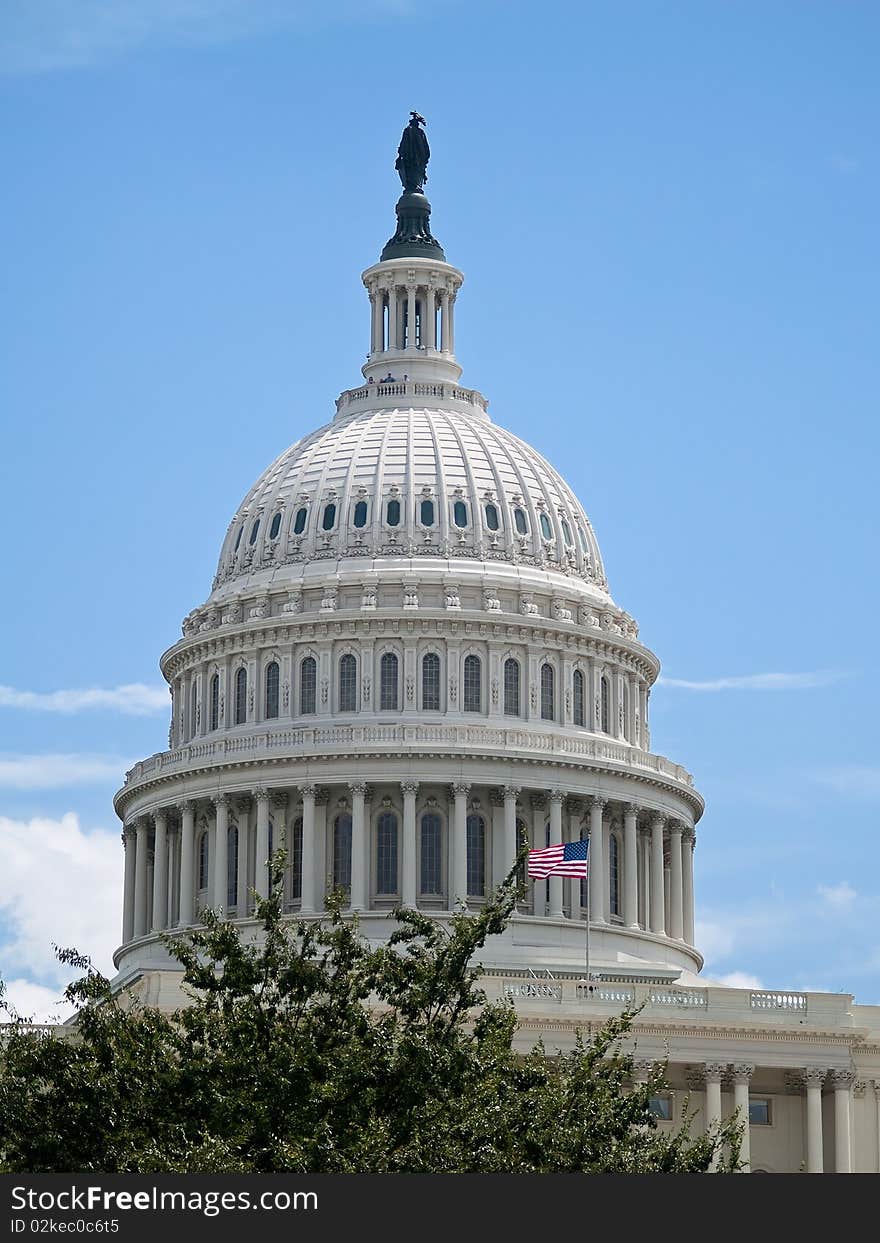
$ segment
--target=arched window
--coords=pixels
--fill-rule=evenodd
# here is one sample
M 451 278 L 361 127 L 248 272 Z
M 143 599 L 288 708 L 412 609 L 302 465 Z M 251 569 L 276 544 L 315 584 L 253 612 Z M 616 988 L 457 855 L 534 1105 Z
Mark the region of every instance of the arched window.
M 420 892 L 424 895 L 441 895 L 443 891 L 442 882 L 442 825 L 440 815 L 433 813 L 426 813 L 421 817 L 420 834 Z
M 398 711 L 398 657 L 393 653 L 387 652 L 382 655 L 380 666 L 380 710 Z
M 236 671 L 235 684 L 234 723 L 237 725 L 245 723 L 247 716 L 247 671 L 243 666 Z
M 331 502 L 324 506 L 322 521 L 322 530 L 329 531 L 333 529 L 336 519 L 336 504 Z
M 610 733 L 610 686 L 607 677 L 602 676 L 600 683 L 600 727 L 603 733 Z
M 234 551 L 234 556 L 238 552 L 241 541 L 244 531 L 244 523 L 239 528 L 235 544 Z
M 230 825 L 227 830 L 227 881 L 226 904 L 227 909 L 237 906 L 237 887 L 238 865 L 239 833 L 237 827 Z
M 366 526 L 368 511 L 367 502 L 363 500 L 356 502 L 354 509 L 353 524 L 355 528 L 361 529 Z
M 303 824 L 302 817 L 297 817 L 294 822 L 290 842 L 290 901 L 301 901 L 302 895 L 302 881 L 303 877 L 302 868 Z
M 302 534 L 305 528 L 307 517 L 307 507 L 302 507 L 297 510 L 294 521 L 293 530 L 294 534 L 298 535 Z
M 585 685 L 583 672 L 580 670 L 575 670 L 573 676 L 573 723 L 577 726 L 584 726 L 585 722 Z
M 392 812 L 383 812 L 377 820 L 376 891 L 378 895 L 392 895 L 398 892 L 398 817 Z
M 420 506 L 420 517 L 421 523 L 425 526 L 432 526 L 434 522 L 434 502 L 429 499 L 422 499 Z
M 255 543 L 260 525 L 260 519 L 258 518 L 254 521 L 249 538 L 249 544 L 252 545 Z
M 500 525 L 497 507 L 490 503 L 485 505 L 485 515 L 487 528 L 491 531 L 497 531 Z
M 468 523 L 467 506 L 463 501 L 458 500 L 454 502 L 453 511 L 453 519 L 456 526 L 463 529 L 467 527 Z
M 424 655 L 422 661 L 422 709 L 426 711 L 439 711 L 441 707 L 440 696 L 440 659 L 438 654 L 431 652 Z
M 215 673 L 211 678 L 210 687 L 210 715 L 209 720 L 210 730 L 217 730 L 219 726 L 219 675 Z
M 528 535 L 528 523 L 525 511 L 521 507 L 514 508 L 514 519 L 517 532 L 522 535 Z
M 545 539 L 549 540 L 553 538 L 552 528 L 547 514 L 542 512 L 540 515 L 540 524 L 542 533 Z
M 265 719 L 273 719 L 279 717 L 279 679 L 280 675 L 279 666 L 275 660 L 267 664 L 265 675 Z
M 307 656 L 302 661 L 300 667 L 300 714 L 316 714 L 316 679 L 317 669 L 315 657 Z
M 198 849 L 198 886 L 199 890 L 207 890 L 209 883 L 210 876 L 209 865 L 209 835 L 207 831 L 203 831 L 199 838 Z
M 273 516 L 268 537 L 272 540 L 276 539 L 279 533 L 281 524 L 282 516 L 280 511 Z
M 620 916 L 620 879 L 619 856 L 619 842 L 617 834 L 613 833 L 609 835 L 609 911 L 612 916 Z
M 190 736 L 195 737 L 198 725 L 198 685 L 196 681 L 193 681 L 190 688 Z
M 547 720 L 555 720 L 554 671 L 552 666 L 546 663 L 541 668 L 540 679 L 541 718 Z
M 467 712 L 481 712 L 481 663 L 479 657 L 469 654 L 464 660 L 463 693 L 463 709 Z
M 346 653 L 341 658 L 339 664 L 339 710 L 343 712 L 353 712 L 357 710 L 358 691 L 357 680 L 357 659 L 352 653 Z
M 347 813 L 341 813 L 334 819 L 333 834 L 333 887 L 343 889 L 350 890 L 351 882 L 352 816 Z
M 572 545 L 572 537 L 570 528 L 566 520 L 562 518 L 561 523 L 564 541 L 566 545 Z
M 520 664 L 515 658 L 507 658 L 504 664 L 504 711 L 505 715 L 520 716 Z
M 621 684 L 621 704 L 622 728 L 621 732 L 626 736 L 629 731 L 629 687 L 627 681 L 624 679 Z
M 401 514 L 401 508 L 400 503 L 397 499 L 388 500 L 386 511 L 386 522 L 389 527 L 395 527 L 400 524 Z
M 483 896 L 485 891 L 485 861 L 486 845 L 485 822 L 481 815 L 471 814 L 467 816 L 466 827 L 467 873 L 467 885 L 468 895 Z
M 583 554 L 588 554 L 589 551 L 586 537 L 582 528 L 578 526 L 577 531 L 579 540 Z

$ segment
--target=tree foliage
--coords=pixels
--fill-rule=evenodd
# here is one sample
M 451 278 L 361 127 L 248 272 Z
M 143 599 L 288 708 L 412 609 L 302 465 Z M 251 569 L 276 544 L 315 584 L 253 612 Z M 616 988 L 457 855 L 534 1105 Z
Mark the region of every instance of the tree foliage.
M 5 1171 L 198 1172 L 703 1172 L 716 1160 L 724 1170 L 735 1168 L 739 1132 L 728 1122 L 710 1136 L 690 1137 L 685 1124 L 670 1133 L 658 1128 L 648 1102 L 664 1086 L 660 1070 L 646 1084 L 631 1084 L 632 1057 L 621 1050 L 634 1015 L 625 1012 L 565 1054 L 549 1057 L 541 1046 L 524 1055 L 512 1047 L 517 1020 L 510 1002 L 489 1003 L 478 985 L 474 956 L 489 936 L 502 931 L 518 896 L 515 870 L 478 913 L 456 915 L 449 930 L 419 912 L 400 909 L 388 947 L 370 948 L 334 897 L 323 922 L 282 919 L 282 854 L 273 861 L 273 893 L 255 904 L 264 935 L 252 942 L 210 910 L 203 913 L 204 928 L 164 938 L 182 969 L 190 1003 L 171 1015 L 112 990 L 109 981 L 73 950 L 59 956 L 85 973 L 64 994 L 78 1007 L 73 1030 L 38 1032 L 16 1017 L 0 1034 L 0 1169 Z

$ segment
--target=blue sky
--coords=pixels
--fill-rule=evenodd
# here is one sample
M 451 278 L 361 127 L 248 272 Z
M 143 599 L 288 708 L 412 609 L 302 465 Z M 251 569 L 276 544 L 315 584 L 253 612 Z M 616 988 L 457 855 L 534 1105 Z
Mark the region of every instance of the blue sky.
M 494 418 L 535 445 L 564 472 L 593 518 L 616 600 L 635 615 L 668 680 L 653 695 L 653 747 L 691 768 L 708 803 L 696 851 L 698 917 L 708 968 L 717 977 L 848 992 L 880 1004 L 880 891 L 876 863 L 880 778 L 877 744 L 877 389 L 879 10 L 873 3 L 579 2 L 536 7 L 516 0 L 364 0 L 327 6 L 246 0 L 7 0 L 0 13 L 0 132 L 4 154 L 2 348 L 4 559 L 0 734 L 0 970 L 24 1004 L 42 1008 L 66 978 L 53 964 L 50 941 L 76 944 L 106 966 L 118 932 L 122 861 L 111 797 L 127 764 L 166 745 L 168 700 L 156 666 L 186 613 L 206 597 L 227 522 L 251 482 L 287 444 L 332 416 L 335 394 L 358 381 L 369 316 L 359 279 L 393 229 L 395 144 L 410 107 L 429 118 L 434 231 L 467 279 L 457 307 L 457 347 L 466 382 L 488 394 Z

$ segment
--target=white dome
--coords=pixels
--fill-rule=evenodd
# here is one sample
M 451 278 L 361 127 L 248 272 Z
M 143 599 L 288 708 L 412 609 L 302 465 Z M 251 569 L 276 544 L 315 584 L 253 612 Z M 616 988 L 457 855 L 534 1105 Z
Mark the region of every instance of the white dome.
M 214 584 L 221 597 L 250 585 L 280 585 L 300 579 L 307 562 L 340 562 L 356 558 L 358 567 L 391 557 L 446 559 L 516 563 L 580 579 L 605 595 L 606 581 L 598 545 L 586 513 L 560 475 L 539 453 L 478 411 L 400 407 L 380 409 L 351 413 L 346 410 L 333 421 L 292 445 L 266 470 L 244 499 L 227 531 Z

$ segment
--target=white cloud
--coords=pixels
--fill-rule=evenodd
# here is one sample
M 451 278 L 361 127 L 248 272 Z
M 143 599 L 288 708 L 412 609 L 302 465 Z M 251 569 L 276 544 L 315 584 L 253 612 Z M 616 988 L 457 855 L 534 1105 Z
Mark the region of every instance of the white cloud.
M 87 710 L 114 710 L 130 715 L 149 715 L 168 710 L 171 704 L 167 686 L 150 686 L 136 682 L 109 689 L 97 688 L 72 689 L 49 692 L 36 692 L 0 686 L 0 707 L 7 707 L 69 714 Z
M 851 908 L 858 896 L 857 891 L 850 886 L 846 880 L 832 886 L 818 885 L 817 891 L 824 902 L 829 906 L 838 911 Z
M 741 971 L 735 971 L 714 977 L 714 982 L 723 986 L 736 989 L 763 990 L 763 984 L 757 976 Z
M 728 677 L 700 681 L 661 677 L 657 684 L 673 688 L 712 692 L 731 689 L 754 690 L 774 690 L 811 689 L 830 685 L 842 679 L 845 675 L 839 672 L 827 671 L 819 671 L 810 673 L 783 673 L 775 672 Z
M 22 978 L 4 981 L 6 986 L 4 1000 L 22 1017 L 40 1023 L 63 1021 L 74 1012 L 74 1007 L 65 1002 L 61 998 L 62 989 L 45 987 Z M 9 1016 L 0 1013 L 0 1021 L 6 1021 Z
M 695 921 L 695 942 L 707 960 L 727 957 L 732 951 L 734 947 L 734 938 L 730 925 L 727 921 L 719 922 L 700 920 Z
M 121 785 L 125 772 L 132 767 L 133 761 L 119 756 L 99 754 L 55 754 L 19 755 L 0 752 L 0 788 L 26 790 L 60 788 L 78 785 L 110 782 Z
M 99 829 L 85 832 L 72 811 L 59 819 L 35 818 L 26 821 L 0 817 L 0 874 L 4 879 L 0 895 L 0 920 L 3 930 L 0 949 L 4 978 L 15 977 L 53 990 L 64 986 L 71 977 L 69 969 L 56 961 L 52 946 L 73 947 L 91 956 L 101 971 L 113 973 L 111 955 L 120 938 L 123 855 L 118 831 Z M 43 994 L 32 996 L 45 1002 Z
M 828 767 L 811 771 L 809 777 L 815 783 L 829 788 L 836 794 L 859 799 L 873 800 L 880 799 L 880 767 L 849 764 Z

